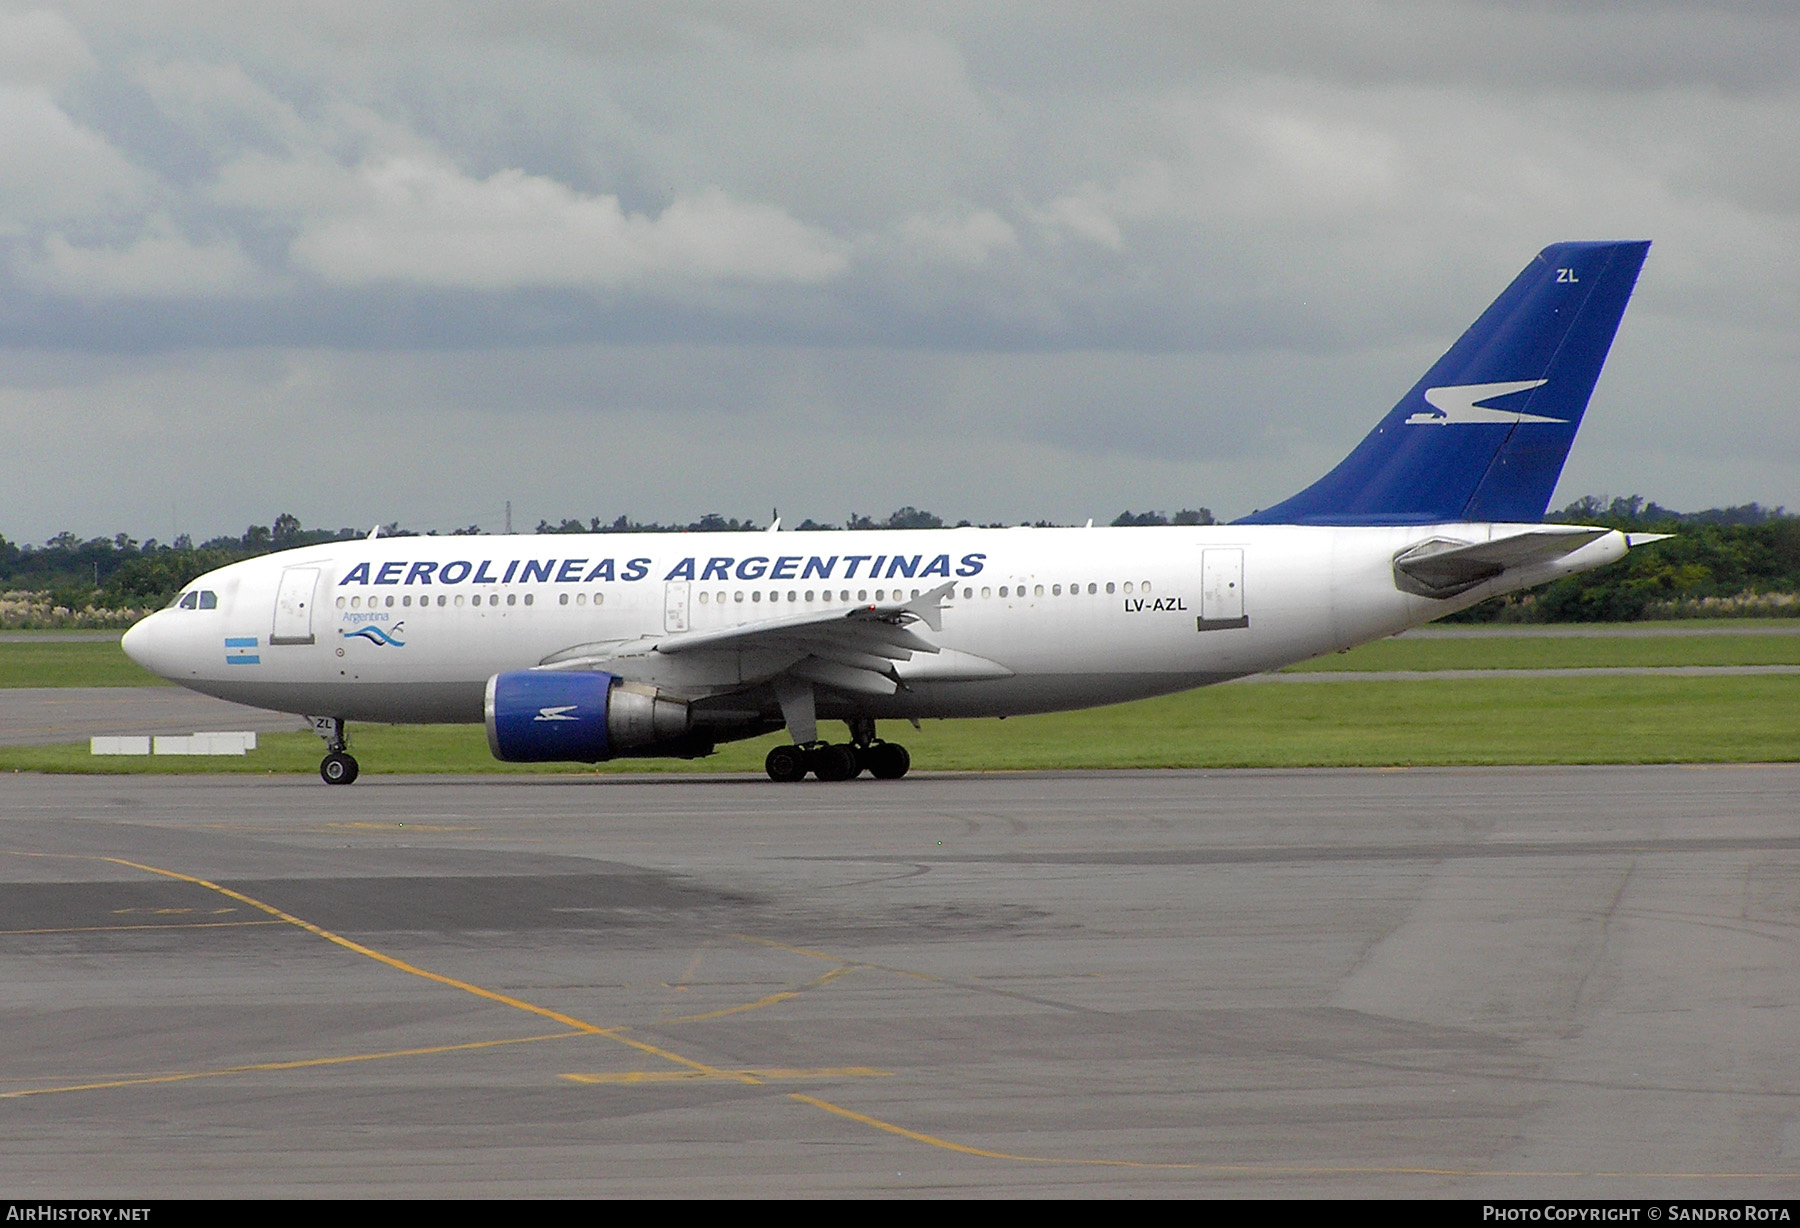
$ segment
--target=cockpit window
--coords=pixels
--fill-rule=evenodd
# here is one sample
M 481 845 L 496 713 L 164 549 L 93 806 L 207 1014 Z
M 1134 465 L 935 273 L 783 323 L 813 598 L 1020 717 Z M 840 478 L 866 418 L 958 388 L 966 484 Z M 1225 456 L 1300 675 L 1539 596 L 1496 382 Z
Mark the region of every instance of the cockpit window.
M 198 592 L 190 591 L 182 596 L 178 604 L 180 608 L 190 610 L 197 608 L 197 603 L 199 596 Z
M 217 608 L 217 597 L 215 592 L 208 590 L 202 590 L 199 594 L 198 608 L 204 610 Z

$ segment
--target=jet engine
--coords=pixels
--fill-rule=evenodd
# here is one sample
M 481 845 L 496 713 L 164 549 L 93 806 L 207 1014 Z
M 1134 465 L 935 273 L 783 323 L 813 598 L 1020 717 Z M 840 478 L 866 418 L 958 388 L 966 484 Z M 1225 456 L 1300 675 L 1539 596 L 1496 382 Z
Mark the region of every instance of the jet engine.
M 511 762 L 599 761 L 618 757 L 653 756 L 696 757 L 711 753 L 712 743 L 696 740 L 692 734 L 692 714 L 688 704 L 604 672 L 519 670 L 494 675 L 486 685 L 485 718 L 490 749 L 496 758 Z

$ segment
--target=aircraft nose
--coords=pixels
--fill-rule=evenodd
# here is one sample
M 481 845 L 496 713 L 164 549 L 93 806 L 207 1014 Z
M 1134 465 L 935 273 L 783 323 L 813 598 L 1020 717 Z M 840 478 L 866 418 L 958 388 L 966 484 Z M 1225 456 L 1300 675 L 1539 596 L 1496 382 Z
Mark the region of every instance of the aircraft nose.
M 157 634 L 155 625 L 164 612 L 158 611 L 137 623 L 125 632 L 120 641 L 122 649 L 130 659 L 140 667 L 166 677 L 166 671 L 159 667 L 164 653 L 158 651 L 158 641 L 163 638 Z

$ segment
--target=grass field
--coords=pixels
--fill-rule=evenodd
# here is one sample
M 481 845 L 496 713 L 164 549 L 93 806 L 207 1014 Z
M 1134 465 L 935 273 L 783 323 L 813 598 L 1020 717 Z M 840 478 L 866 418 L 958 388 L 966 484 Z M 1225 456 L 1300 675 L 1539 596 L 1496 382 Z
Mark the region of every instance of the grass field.
M 1711 636 L 1548 638 L 1489 636 L 1465 639 L 1394 639 L 1382 641 L 1293 667 L 1295 671 L 1494 669 L 1800 664 L 1800 635 L 1751 633 Z M 0 642 L 0 687 L 74 687 L 166 685 L 162 680 L 133 664 L 114 642 L 9 642 Z M 1742 621 L 1695 622 L 1681 627 L 1725 626 L 1734 631 L 1745 631 Z
M 164 680 L 142 669 L 126 657 L 116 640 L 103 642 L 11 641 L 0 642 L 0 687 L 91 687 L 168 685 Z
M 1508 678 L 1502 674 L 1490 679 L 1295 686 L 1234 685 L 1084 712 L 1001 720 L 930 721 L 919 732 L 894 723 L 882 731 L 907 745 L 919 770 L 986 770 L 1689 762 L 1759 762 L 1800 760 L 1800 676 L 1709 677 Z M 701 761 L 628 760 L 600 766 L 506 765 L 491 759 L 480 726 L 353 726 L 351 744 L 366 773 L 577 773 L 633 771 L 760 771 L 763 756 L 779 735 L 732 745 Z M 95 772 L 313 772 L 322 752 L 320 741 L 308 733 L 262 735 L 258 751 L 239 758 L 93 758 L 84 747 L 0 748 L 0 771 Z
M 1718 636 L 1516 637 L 1497 636 L 1462 639 L 1388 639 L 1291 667 L 1295 672 L 1475 669 L 1504 670 L 1562 668 L 1773 665 L 1800 664 L 1800 634 L 1735 634 Z
M 1800 664 L 1800 636 L 1765 633 L 1732 621 L 1722 636 L 1549 638 L 1486 636 L 1465 639 L 1387 640 L 1295 668 L 1342 671 L 1488 669 L 1493 677 L 1461 680 L 1343 682 L 1328 686 L 1235 685 L 1090 711 L 1003 720 L 931 721 L 920 732 L 889 724 L 883 732 L 907 744 L 919 770 L 1004 770 L 1160 767 L 1260 767 L 1637 762 L 1800 761 L 1800 676 L 1508 678 L 1509 669 L 1627 666 Z M 727 747 L 700 761 L 628 760 L 605 765 L 508 765 L 492 760 L 480 726 L 353 726 L 352 746 L 367 773 L 577 773 L 635 771 L 758 771 L 776 735 Z M 81 746 L 0 749 L 0 771 L 179 773 L 314 771 L 322 751 L 318 738 L 299 733 L 263 735 L 258 750 L 243 758 L 94 758 Z M 114 642 L 0 642 L 0 687 L 159 685 L 161 681 L 130 663 Z

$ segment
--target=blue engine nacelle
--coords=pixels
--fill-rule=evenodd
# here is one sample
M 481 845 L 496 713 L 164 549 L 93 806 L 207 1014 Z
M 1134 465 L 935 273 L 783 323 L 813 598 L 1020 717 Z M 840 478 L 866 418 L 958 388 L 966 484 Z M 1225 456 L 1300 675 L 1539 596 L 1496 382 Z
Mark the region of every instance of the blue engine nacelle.
M 605 672 L 520 670 L 497 674 L 486 684 L 485 717 L 490 749 L 496 758 L 511 762 L 600 761 L 617 757 L 652 755 L 688 757 L 710 753 L 712 746 L 694 740 L 689 704 L 628 684 Z

